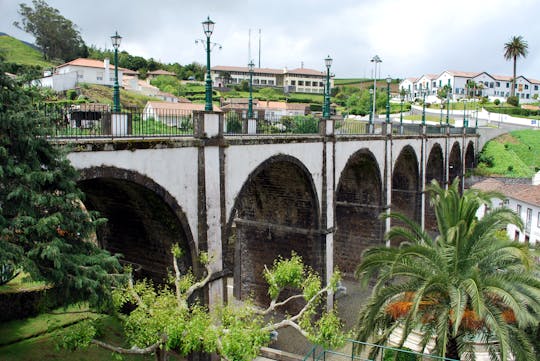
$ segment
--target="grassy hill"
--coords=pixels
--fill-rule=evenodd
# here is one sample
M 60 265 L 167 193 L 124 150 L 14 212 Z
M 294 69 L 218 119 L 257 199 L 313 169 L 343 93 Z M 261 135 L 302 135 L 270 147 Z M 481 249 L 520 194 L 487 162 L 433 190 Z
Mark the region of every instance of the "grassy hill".
M 35 65 L 43 67 L 52 67 L 53 64 L 44 60 L 43 59 L 42 53 L 19 40 L 7 35 L 0 35 L 0 51 L 6 58 L 5 62 L 27 65 Z
M 540 131 L 534 130 L 521 130 L 505 134 L 488 142 L 484 147 L 479 159 L 479 164 L 477 168 L 478 173 L 485 175 L 499 176 L 521 178 L 523 177 L 528 178 L 532 177 L 536 172 L 540 170 Z

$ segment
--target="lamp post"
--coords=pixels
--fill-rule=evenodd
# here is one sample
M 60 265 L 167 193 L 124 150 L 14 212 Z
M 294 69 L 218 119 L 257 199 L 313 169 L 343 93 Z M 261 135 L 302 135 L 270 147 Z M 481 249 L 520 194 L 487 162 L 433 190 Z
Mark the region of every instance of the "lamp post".
M 443 112 L 444 104 L 443 104 L 441 99 L 440 110 L 440 119 L 439 124 L 442 128 L 442 124 Z
M 252 86 L 253 72 L 254 64 L 252 59 L 248 65 L 250 77 L 249 78 L 249 94 L 248 107 L 248 111 L 247 115 L 248 119 L 253 119 L 253 107 L 252 90 Z
M 211 51 L 210 44 L 211 46 L 210 40 L 210 36 L 212 35 L 215 23 L 211 20 L 208 16 L 206 21 L 202 22 L 204 32 L 206 36 L 206 44 L 207 66 L 207 70 L 205 88 L 205 111 L 213 111 L 212 98 L 212 84 L 210 68 L 210 55 Z
M 450 91 L 448 88 L 447 93 L 446 99 L 447 101 L 447 107 L 446 122 L 446 126 L 450 125 L 449 124 L 449 120 L 450 102 Z
M 120 103 L 120 98 L 118 78 L 118 49 L 120 45 L 122 37 L 117 32 L 111 37 L 112 43 L 114 50 L 114 58 L 115 66 L 114 70 L 115 74 L 115 81 L 113 87 L 113 112 L 120 112 L 121 108 Z
M 392 79 L 389 75 L 386 79 L 387 86 L 386 89 L 387 96 L 386 103 L 386 124 L 389 124 L 390 122 L 390 84 Z
M 405 92 L 403 88 L 400 92 L 400 125 L 402 128 L 403 124 L 403 105 L 405 96 Z
M 327 69 L 326 78 L 326 84 L 324 97 L 323 118 L 325 119 L 329 119 L 330 115 L 330 68 L 332 64 L 332 59 L 328 54 L 327 58 L 324 59 L 325 65 Z
M 373 122 L 373 116 L 374 114 L 373 109 L 373 105 L 372 100 L 374 92 L 373 88 L 370 88 L 369 90 L 369 94 L 370 98 L 369 105 L 370 109 L 369 110 L 369 124 L 368 122 L 369 128 L 368 127 L 370 133 L 372 128 Z
M 373 76 L 374 80 L 373 93 L 373 119 L 375 118 L 376 112 L 376 93 L 377 85 L 376 87 L 377 75 L 376 77 L 377 71 L 377 64 L 382 63 L 382 61 L 378 55 L 375 55 L 370 61 L 375 64 L 374 65 L 374 72 Z
M 463 100 L 464 106 L 464 114 L 463 127 L 467 128 L 468 126 L 468 120 L 466 118 L 466 108 L 467 100 L 465 99 Z
M 424 126 L 426 121 L 425 116 L 425 107 L 426 101 L 425 101 L 427 90 L 427 85 L 423 90 L 422 92 L 423 98 L 422 118 L 421 121 L 422 126 Z

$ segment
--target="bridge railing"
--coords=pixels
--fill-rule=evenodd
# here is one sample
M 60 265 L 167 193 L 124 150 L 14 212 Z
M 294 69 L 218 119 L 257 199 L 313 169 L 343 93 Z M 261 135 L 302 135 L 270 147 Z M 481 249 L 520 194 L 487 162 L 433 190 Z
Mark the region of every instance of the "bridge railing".
M 248 122 L 251 121 L 243 117 L 242 119 L 236 112 L 229 112 L 224 114 L 224 129 L 223 133 L 227 135 L 242 135 L 246 134 L 261 135 L 269 134 L 274 135 L 307 134 L 319 134 L 319 119 L 312 115 L 265 115 L 264 118 L 252 119 L 253 125 L 253 131 L 248 131 L 249 127 Z
M 85 104 L 62 106 L 47 104 L 40 105 L 38 110 L 52 121 L 54 129 L 54 136 L 58 138 L 73 138 L 78 139 L 82 138 L 113 137 L 141 137 L 186 136 L 194 134 L 193 117 L 193 111 L 188 109 L 161 108 L 161 109 L 126 107 L 117 113 L 112 112 L 109 105 L 103 104 Z

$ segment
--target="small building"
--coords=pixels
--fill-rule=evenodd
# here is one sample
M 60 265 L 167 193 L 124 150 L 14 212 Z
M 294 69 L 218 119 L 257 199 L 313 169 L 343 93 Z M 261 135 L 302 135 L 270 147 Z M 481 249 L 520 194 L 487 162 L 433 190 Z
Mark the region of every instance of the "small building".
M 310 113 L 310 108 L 309 104 L 303 103 L 290 103 L 278 101 L 266 101 L 255 99 L 253 99 L 252 108 L 253 106 L 253 119 L 263 119 L 276 121 L 285 116 L 291 116 L 306 115 Z M 226 100 L 222 100 L 220 106 L 221 110 L 227 113 L 234 112 L 243 119 L 247 118 L 248 102 L 248 98 L 231 98 Z
M 516 226 L 511 224 L 507 226 L 507 232 L 510 237 L 516 241 L 534 244 L 540 244 L 540 172 L 538 172 L 532 180 L 526 183 L 521 182 L 515 179 L 500 179 L 490 178 L 474 184 L 472 188 L 484 191 L 495 191 L 501 193 L 505 199 L 493 199 L 490 207 L 506 207 L 515 211 L 522 219 L 524 226 L 524 230 L 519 230 Z M 487 209 L 484 207 L 477 213 L 479 217 L 483 216 Z
M 180 102 L 176 103 L 163 101 L 148 101 L 144 108 L 142 116 L 143 120 L 153 120 L 164 123 L 169 126 L 186 127 L 193 122 L 193 111 L 205 111 L 205 104 L 186 102 Z M 214 107 L 214 111 L 218 112 L 222 109 Z
M 301 67 L 293 70 L 284 69 L 258 68 L 253 69 L 252 79 L 254 87 L 275 87 L 282 88 L 285 92 L 304 93 L 314 93 L 323 94 L 325 89 L 326 73 L 318 70 L 310 69 Z M 211 68 L 211 76 L 213 83 L 216 87 L 227 87 L 233 85 L 239 84 L 243 81 L 249 81 L 250 75 L 249 67 L 225 66 L 215 66 Z M 333 88 L 333 75 L 330 78 L 330 84 Z
M 160 69 L 157 70 L 148 72 L 147 73 L 147 82 L 159 76 L 167 76 L 176 77 L 176 73 L 167 71 Z

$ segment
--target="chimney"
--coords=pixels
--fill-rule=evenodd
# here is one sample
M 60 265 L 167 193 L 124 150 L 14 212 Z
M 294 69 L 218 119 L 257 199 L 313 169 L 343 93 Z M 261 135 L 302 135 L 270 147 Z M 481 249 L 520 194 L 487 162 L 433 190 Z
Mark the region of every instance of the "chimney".
M 109 58 L 105 58 L 104 61 L 104 78 L 103 80 L 104 84 L 110 84 L 114 83 L 110 80 L 110 62 Z
M 538 172 L 533 176 L 532 181 L 532 185 L 535 186 L 540 185 L 540 171 Z

